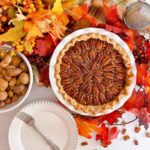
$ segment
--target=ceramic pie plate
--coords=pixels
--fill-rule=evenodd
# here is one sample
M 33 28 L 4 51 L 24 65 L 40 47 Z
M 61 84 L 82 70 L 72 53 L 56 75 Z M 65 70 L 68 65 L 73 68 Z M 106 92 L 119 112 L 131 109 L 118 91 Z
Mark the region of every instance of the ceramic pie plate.
M 69 109 L 72 111 L 81 115 L 92 116 L 98 116 L 110 113 L 117 109 L 118 109 L 128 100 L 131 95 L 136 83 L 136 71 L 137 73 L 134 57 L 128 46 L 120 37 L 113 33 L 105 30 L 104 29 L 96 28 L 84 28 L 86 29 L 81 29 L 74 32 L 69 35 L 62 40 L 56 48 L 52 56 L 49 67 L 49 75 L 52 88 L 55 94 L 62 104 L 63 104 Z M 81 110 L 77 110 L 67 101 L 64 98 L 59 91 L 58 87 L 56 83 L 55 74 L 55 65 L 57 62 L 57 58 L 60 52 L 65 46 L 65 45 L 73 39 L 81 35 L 89 34 L 90 33 L 97 33 L 101 35 L 106 36 L 111 39 L 113 40 L 123 48 L 126 52 L 130 60 L 132 68 L 132 72 L 134 76 L 134 78 L 130 87 L 130 91 L 129 91 L 128 95 L 124 96 L 121 101 L 120 103 L 116 104 L 114 108 L 108 109 L 103 113 L 99 113 L 95 114 L 89 113 L 91 112 L 86 113 Z
M 40 130 L 38 131 L 42 132 L 45 137 L 51 140 L 56 144 L 57 144 L 60 149 L 61 150 L 76 150 L 77 143 L 78 137 L 78 133 L 77 129 L 76 124 L 71 114 L 60 106 L 54 103 L 46 101 L 37 101 L 39 102 L 32 103 L 28 105 L 21 110 L 19 110 L 27 113 L 34 117 L 36 127 Z M 51 150 L 49 145 L 48 147 L 47 143 L 37 134 L 37 132 L 17 118 L 15 116 L 10 126 L 8 138 L 9 138 L 9 145 L 11 150 Z

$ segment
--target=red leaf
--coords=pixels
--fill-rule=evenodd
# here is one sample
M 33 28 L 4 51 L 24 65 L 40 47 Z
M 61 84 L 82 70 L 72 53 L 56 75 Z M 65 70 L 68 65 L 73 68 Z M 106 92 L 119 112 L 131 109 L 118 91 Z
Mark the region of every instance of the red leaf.
M 90 24 L 94 27 L 98 25 L 98 23 L 96 19 L 88 14 L 88 5 L 87 4 L 83 4 L 82 6 L 83 14 L 83 18 L 85 19 L 90 23 L 92 23 Z
M 116 34 L 124 32 L 122 30 L 122 29 L 119 28 L 111 25 L 106 24 L 106 30 L 116 33 Z
M 40 74 L 40 78 L 39 76 L 40 80 L 39 78 L 40 82 L 42 82 L 46 87 L 50 86 L 49 75 L 49 66 L 47 66 L 49 65 L 45 66 L 42 70 Z
M 119 21 L 119 17 L 117 11 L 117 6 L 115 5 L 110 6 L 112 7 L 107 6 L 104 2 L 104 11 L 106 19 L 108 23 L 113 24 L 118 21 Z
M 102 116 L 98 117 L 97 120 L 101 123 L 105 121 L 106 121 L 111 125 L 112 125 L 118 121 L 119 120 L 117 119 L 122 117 L 122 112 L 121 112 L 118 110 L 115 111 L 109 114 Z
M 150 86 L 145 86 L 146 98 L 145 96 L 146 107 L 148 112 L 150 113 Z
M 139 123 L 140 127 L 142 125 L 144 125 L 145 129 L 148 129 L 149 128 L 150 118 L 150 113 L 148 113 L 147 108 L 142 108 L 140 113 L 138 117 L 139 117 Z
M 147 47 L 146 54 L 149 61 L 150 59 L 150 41 L 146 41 L 145 43 L 146 49 Z
M 114 127 L 110 129 L 109 132 L 109 140 L 113 140 L 117 138 L 118 136 L 119 131 L 117 127 Z
M 112 139 L 113 140 L 118 137 L 118 134 L 119 132 L 117 127 L 108 128 L 104 125 L 106 124 L 102 124 L 100 128 L 101 128 L 103 132 L 96 135 L 96 140 L 100 140 L 101 141 L 101 145 L 105 147 L 106 147 L 112 143 Z
M 134 90 L 131 97 L 129 99 L 122 108 L 122 110 L 130 111 L 131 112 L 137 115 L 140 111 L 141 109 L 144 105 L 144 100 L 143 102 L 144 96 L 144 92 L 143 91 L 139 91 L 137 92 Z
M 134 40 L 135 34 L 136 32 L 127 28 L 123 22 L 119 19 L 119 16 L 117 10 L 117 5 L 112 5 L 111 7 L 106 5 L 104 1 L 104 11 L 106 19 L 107 24 L 106 26 L 106 30 L 111 31 L 117 34 L 121 34 L 120 33 L 123 35 L 124 34 L 125 36 L 120 37 L 123 38 L 123 39 L 128 45 L 131 51 L 133 51 L 134 47 Z
M 40 56 L 45 56 L 43 57 L 47 56 L 50 56 L 53 52 L 55 47 L 54 44 L 52 37 L 49 35 L 45 35 L 44 37 L 40 37 L 36 39 L 36 43 L 34 49 L 34 53 L 39 55 Z
M 141 65 L 137 65 L 137 84 L 140 85 L 150 86 L 150 78 L 148 72 L 148 65 L 146 64 L 139 64 Z
M 124 32 L 127 36 L 127 38 L 123 39 L 128 45 L 131 51 L 133 51 L 134 47 L 134 41 L 135 35 L 135 31 L 128 29 L 129 28 L 124 28 Z

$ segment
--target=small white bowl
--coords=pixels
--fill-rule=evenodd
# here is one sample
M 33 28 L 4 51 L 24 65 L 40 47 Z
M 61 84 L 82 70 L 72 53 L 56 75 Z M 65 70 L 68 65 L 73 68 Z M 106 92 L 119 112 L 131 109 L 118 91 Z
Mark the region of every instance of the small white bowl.
M 22 53 L 18 53 L 18 54 L 23 60 L 26 64 L 28 68 L 29 72 L 30 81 L 28 87 L 28 89 L 25 95 L 19 97 L 19 99 L 15 102 L 5 106 L 4 108 L 0 108 L 0 113 L 3 113 L 11 111 L 20 106 L 27 98 L 31 90 L 33 83 L 33 74 L 31 65 L 27 59 Z M 0 50 L 2 49 L 6 49 L 8 50 L 13 48 L 8 45 L 2 45 L 1 47 L 0 45 Z

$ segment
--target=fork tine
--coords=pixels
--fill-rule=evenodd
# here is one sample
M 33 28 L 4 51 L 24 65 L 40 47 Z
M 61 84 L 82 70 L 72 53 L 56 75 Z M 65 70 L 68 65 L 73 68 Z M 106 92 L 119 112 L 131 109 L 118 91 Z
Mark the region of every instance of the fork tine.
M 19 112 L 17 115 L 18 118 L 27 123 L 33 119 L 31 116 L 26 113 L 22 112 Z
M 27 120 L 26 119 L 21 113 L 20 111 L 17 115 L 17 117 L 23 121 Z

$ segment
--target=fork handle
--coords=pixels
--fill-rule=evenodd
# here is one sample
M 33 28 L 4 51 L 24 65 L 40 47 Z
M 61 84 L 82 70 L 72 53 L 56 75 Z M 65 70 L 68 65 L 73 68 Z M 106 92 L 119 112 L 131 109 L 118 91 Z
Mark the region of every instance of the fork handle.
M 51 141 L 51 140 L 46 138 L 34 125 L 32 125 L 33 129 L 45 140 L 47 144 L 51 146 L 52 150 L 60 150 L 58 146 Z

